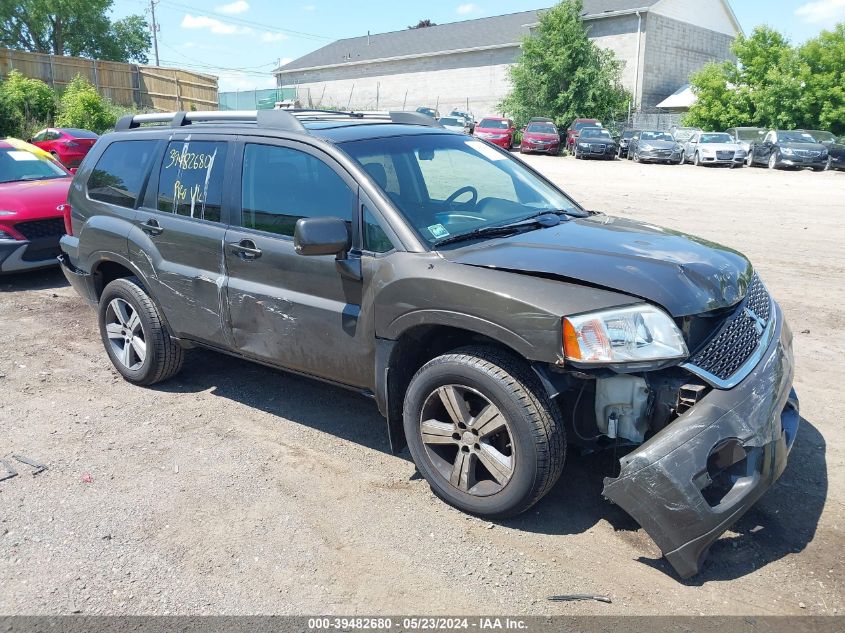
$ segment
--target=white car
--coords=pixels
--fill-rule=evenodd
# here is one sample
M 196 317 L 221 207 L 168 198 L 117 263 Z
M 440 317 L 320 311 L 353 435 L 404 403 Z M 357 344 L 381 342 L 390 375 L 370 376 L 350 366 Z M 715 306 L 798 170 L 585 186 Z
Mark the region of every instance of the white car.
M 439 123 L 448 130 L 466 134 L 470 134 L 470 125 L 467 120 L 461 117 L 453 117 L 442 117 L 439 119 Z
M 682 157 L 683 163 L 691 162 L 697 166 L 712 165 L 728 165 L 732 167 L 744 167 L 748 152 L 727 133 L 695 132 L 684 145 Z

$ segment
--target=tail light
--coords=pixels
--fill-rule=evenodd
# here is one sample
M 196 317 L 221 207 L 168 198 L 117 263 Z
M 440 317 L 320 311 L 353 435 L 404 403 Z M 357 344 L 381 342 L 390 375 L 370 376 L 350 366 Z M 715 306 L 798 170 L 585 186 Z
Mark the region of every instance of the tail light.
M 58 206 L 57 209 L 59 211 L 63 214 L 64 225 L 66 234 L 72 236 L 73 234 L 72 227 L 71 214 L 72 210 L 71 205 L 66 203 Z

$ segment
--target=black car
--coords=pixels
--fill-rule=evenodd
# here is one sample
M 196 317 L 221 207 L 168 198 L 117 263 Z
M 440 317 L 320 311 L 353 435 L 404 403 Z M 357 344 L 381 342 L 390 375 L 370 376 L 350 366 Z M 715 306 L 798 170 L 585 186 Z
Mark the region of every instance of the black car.
M 628 129 L 623 131 L 620 137 L 619 142 L 618 156 L 620 159 L 628 157 L 628 152 L 631 140 L 639 131 L 634 129 Z
M 839 138 L 836 143 L 829 146 L 829 155 L 828 170 L 845 171 L 845 135 L 844 137 Z
M 772 130 L 765 137 L 762 142 L 754 146 L 750 166 L 767 166 L 771 169 L 798 168 L 811 168 L 815 171 L 823 171 L 828 168 L 829 148 L 816 140 L 810 133 L 803 131 Z
M 587 159 L 594 158 L 608 160 L 613 160 L 617 158 L 618 146 L 616 142 L 607 129 L 598 127 L 585 127 L 580 132 L 580 134 L 575 144 L 574 153 L 576 159 Z
M 425 115 L 400 111 L 385 117 L 274 110 L 269 111 L 151 114 L 125 117 L 95 145 L 72 182 L 67 208 L 69 233 L 61 239 L 63 271 L 72 286 L 96 308 L 102 343 L 115 369 L 131 384 L 152 385 L 178 374 L 187 348 L 202 346 L 348 388 L 372 400 L 386 418 L 390 446 L 397 452 L 407 445 L 420 472 L 440 498 L 464 511 L 496 520 L 528 510 L 560 480 L 568 445 L 623 454 L 617 476 L 606 479 L 603 494 L 639 520 L 683 578 L 696 574 L 710 545 L 759 498 L 783 472 L 799 423 L 791 335 L 781 310 L 748 259 L 736 251 L 655 226 L 587 211 L 524 162 L 483 140 L 449 132 Z M 278 381 L 278 397 L 296 399 L 296 383 Z M 324 416 L 340 415 L 327 399 Z
M 435 119 L 440 119 L 440 113 L 436 108 L 421 106 L 416 109 L 416 112 L 420 113 Z
M 630 141 L 628 151 L 628 158 L 634 162 L 674 164 L 683 164 L 683 148 L 669 132 L 654 130 L 642 130 L 635 133 Z

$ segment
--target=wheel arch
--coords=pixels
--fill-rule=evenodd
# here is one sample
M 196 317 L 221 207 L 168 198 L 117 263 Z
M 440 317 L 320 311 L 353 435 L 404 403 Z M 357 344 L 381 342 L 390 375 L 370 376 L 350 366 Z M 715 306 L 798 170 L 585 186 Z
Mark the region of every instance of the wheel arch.
M 544 387 L 548 392 L 551 386 L 545 377 L 520 349 L 521 345 L 511 345 L 507 340 L 471 327 L 465 322 L 461 326 L 442 323 L 417 323 L 403 330 L 394 339 L 377 338 L 376 353 L 375 398 L 380 411 L 387 418 L 391 452 L 398 453 L 407 445 L 403 425 L 403 413 L 404 395 L 413 377 L 422 366 L 434 358 L 469 345 L 489 347 L 509 354 L 537 372 Z

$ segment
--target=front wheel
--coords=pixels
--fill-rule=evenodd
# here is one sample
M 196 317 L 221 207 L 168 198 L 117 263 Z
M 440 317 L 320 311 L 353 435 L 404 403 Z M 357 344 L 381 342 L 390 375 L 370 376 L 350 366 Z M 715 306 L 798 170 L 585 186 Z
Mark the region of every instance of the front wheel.
M 415 463 L 435 494 L 449 504 L 465 512 L 489 518 L 504 518 L 524 512 L 548 492 L 560 476 L 564 464 L 566 444 L 564 429 L 557 409 L 551 402 L 531 369 L 515 357 L 495 349 L 475 347 L 461 349 L 430 361 L 419 370 L 410 383 L 404 402 L 404 427 L 410 451 Z
M 774 170 L 778 168 L 779 158 L 777 152 L 772 152 L 769 159 L 768 164 L 768 169 Z
M 183 349 L 170 336 L 158 309 L 136 277 L 113 280 L 105 288 L 100 299 L 98 314 L 101 337 L 110 360 L 119 373 L 129 382 L 140 385 L 150 385 L 170 378 L 180 371 L 183 360 Z

